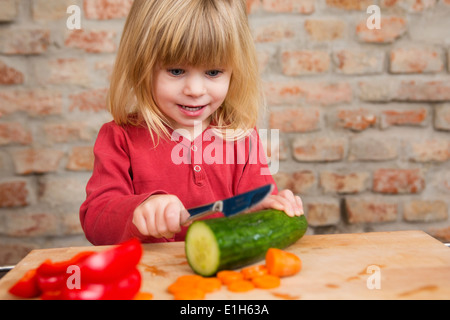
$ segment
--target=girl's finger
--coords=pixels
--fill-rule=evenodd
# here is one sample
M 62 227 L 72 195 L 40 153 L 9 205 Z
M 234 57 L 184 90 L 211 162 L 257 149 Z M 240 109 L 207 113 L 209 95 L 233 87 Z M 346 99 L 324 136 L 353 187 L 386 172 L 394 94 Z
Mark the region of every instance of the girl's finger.
M 295 198 L 299 212 L 299 215 L 303 215 L 304 214 L 303 203 L 300 197 L 299 196 L 295 196 Z
M 149 232 L 147 226 L 146 221 L 142 214 L 139 210 L 133 214 L 133 217 L 132 222 L 140 233 L 145 236 L 149 236 Z

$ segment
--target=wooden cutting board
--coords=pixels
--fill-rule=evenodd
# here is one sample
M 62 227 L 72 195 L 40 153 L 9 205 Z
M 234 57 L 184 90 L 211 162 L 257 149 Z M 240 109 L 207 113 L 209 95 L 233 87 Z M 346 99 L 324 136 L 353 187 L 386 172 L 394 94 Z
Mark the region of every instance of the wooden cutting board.
M 281 299 L 450 299 L 450 249 L 440 242 L 420 230 L 353 234 L 317 235 L 305 236 L 286 250 L 295 253 L 302 259 L 303 265 L 301 272 L 294 276 L 282 279 L 280 287 L 269 290 L 255 289 L 246 293 L 231 293 L 223 286 L 221 290 L 207 295 L 206 299 L 250 299 L 254 300 Z M 139 265 L 143 280 L 141 291 L 151 292 L 155 299 L 172 299 L 172 295 L 165 290 L 179 275 L 192 274 L 184 253 L 184 242 L 177 243 L 149 244 L 144 245 L 144 254 Z M 65 260 L 84 250 L 104 250 L 108 247 L 72 247 L 56 249 L 34 250 L 27 256 L 12 270 L 0 280 L 0 299 L 15 299 L 6 291 L 28 270 L 36 267 L 48 257 L 54 261 Z

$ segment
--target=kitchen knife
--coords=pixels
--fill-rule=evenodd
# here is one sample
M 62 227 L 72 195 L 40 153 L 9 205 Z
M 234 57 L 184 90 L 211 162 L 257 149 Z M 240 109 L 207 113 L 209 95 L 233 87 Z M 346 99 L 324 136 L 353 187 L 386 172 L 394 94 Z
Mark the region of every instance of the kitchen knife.
M 184 223 L 184 225 L 190 222 L 206 216 L 217 212 L 221 212 L 227 217 L 228 217 L 246 210 L 254 206 L 259 203 L 268 195 L 272 192 L 274 188 L 274 184 L 267 184 L 267 185 L 260 187 L 244 193 L 239 194 L 235 196 L 197 207 L 192 208 L 187 210 L 191 215 Z

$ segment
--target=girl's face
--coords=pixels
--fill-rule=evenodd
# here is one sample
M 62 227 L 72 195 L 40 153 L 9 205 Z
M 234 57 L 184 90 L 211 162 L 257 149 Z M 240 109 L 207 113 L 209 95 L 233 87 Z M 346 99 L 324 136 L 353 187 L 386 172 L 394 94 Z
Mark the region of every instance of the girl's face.
M 192 138 L 194 136 L 194 127 L 201 123 L 202 132 L 210 123 L 211 115 L 222 105 L 228 92 L 231 76 L 231 70 L 227 68 L 207 68 L 188 66 L 168 66 L 161 67 L 156 70 L 153 95 L 160 110 L 168 117 L 172 120 L 172 125 L 173 129 L 184 129 L 190 132 Z

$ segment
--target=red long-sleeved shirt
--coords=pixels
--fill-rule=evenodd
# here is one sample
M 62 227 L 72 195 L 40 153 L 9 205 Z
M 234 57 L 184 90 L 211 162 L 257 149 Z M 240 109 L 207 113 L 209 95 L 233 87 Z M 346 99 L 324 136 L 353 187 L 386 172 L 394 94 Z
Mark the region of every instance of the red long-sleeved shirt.
M 150 196 L 156 194 L 175 194 L 187 209 L 229 197 L 269 183 L 275 183 L 269 171 L 258 133 L 254 130 L 250 136 L 236 142 L 227 142 L 212 133 L 211 129 L 207 129 L 193 141 L 192 141 L 171 130 L 171 139 L 161 139 L 155 145 L 146 126 L 119 126 L 111 121 L 101 127 L 94 148 L 95 161 L 92 175 L 86 186 L 87 198 L 80 208 L 80 220 L 87 239 L 95 245 L 116 244 L 136 236 L 143 242 L 183 241 L 187 228 L 185 227 L 171 239 L 147 237 L 140 234 L 132 222 L 133 210 Z M 219 217 L 223 214 L 214 214 L 207 218 Z M 273 193 L 277 193 L 276 187 Z

